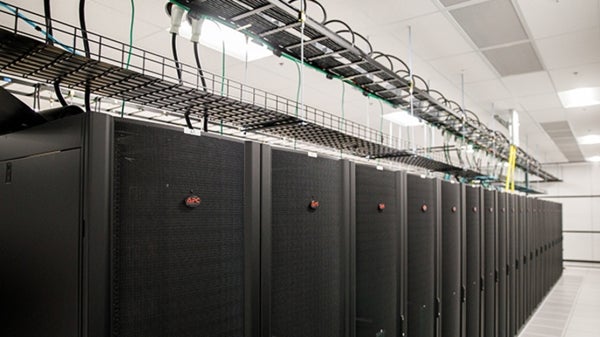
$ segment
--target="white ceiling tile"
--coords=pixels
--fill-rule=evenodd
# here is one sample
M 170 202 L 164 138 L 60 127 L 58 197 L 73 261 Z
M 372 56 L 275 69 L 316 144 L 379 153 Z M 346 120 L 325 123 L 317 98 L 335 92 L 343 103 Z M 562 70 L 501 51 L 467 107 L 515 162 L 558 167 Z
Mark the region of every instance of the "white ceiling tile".
M 594 63 L 600 63 L 600 29 L 594 29 L 576 32 L 553 37 L 536 40 L 540 56 L 548 69 L 554 69 L 570 67 Z
M 585 146 L 581 146 L 581 147 L 582 152 L 587 159 L 587 157 L 600 156 L 600 145 L 587 145 Z
M 571 124 L 576 135 L 580 136 L 592 133 L 596 134 L 600 134 L 600 108 L 588 108 L 584 109 L 567 109 L 567 117 Z
M 551 70 L 550 74 L 556 85 L 558 91 L 562 91 L 585 87 L 600 87 L 600 63 L 595 64 L 583 65 L 563 69 Z
M 551 109 L 557 109 L 562 108 L 561 103 L 556 93 L 552 93 L 550 94 L 546 94 L 521 97 L 518 99 L 523 108 L 530 112 L 535 111 Z
M 465 92 L 471 97 L 476 100 L 480 102 L 485 101 L 492 101 L 504 99 L 511 97 L 510 93 L 501 82 L 500 80 L 492 80 L 490 81 L 486 81 L 471 83 L 465 85 Z
M 516 0 L 517 5 L 531 33 L 533 38 L 537 39 L 547 37 L 583 30 L 595 27 L 600 24 L 600 10 L 598 0 L 571 0 L 561 1 L 539 0 Z
M 495 79 L 497 76 L 491 68 L 482 58 L 477 52 L 446 57 L 434 60 L 431 61 L 431 65 L 440 72 L 445 74 L 449 77 L 456 79 L 456 82 L 460 83 L 461 74 L 464 74 L 465 83 L 477 82 Z
M 386 23 L 398 22 L 432 13 L 438 11 L 437 7 L 430 1 L 418 0 L 388 1 L 384 4 L 374 3 L 370 1 L 358 0 L 353 0 L 349 2 L 363 7 L 359 7 L 375 22 Z M 344 1 L 345 4 L 348 5 L 348 1 Z
M 394 35 L 406 45 L 409 46 L 409 33 L 408 26 L 411 26 L 412 30 L 413 51 L 424 59 L 429 60 L 439 58 L 446 56 L 466 53 L 474 51 L 473 49 L 455 27 L 441 12 L 436 13 L 423 16 L 398 24 L 391 25 L 386 28 L 386 31 Z
M 402 21 L 432 13 L 438 11 L 437 7 L 430 1 L 417 0 L 387 1 L 375 4 L 371 2 L 359 0 L 329 0 L 321 2 L 324 6 L 328 15 L 328 20 L 335 19 L 340 19 L 348 23 L 354 29 L 361 33 L 366 30 L 373 29 L 385 29 L 385 25 Z
M 511 93 L 516 97 L 527 96 L 548 93 L 554 93 L 555 91 L 550 77 L 546 71 L 541 72 L 509 76 L 502 78 L 502 80 Z
M 521 111 L 522 107 L 517 99 L 513 98 L 509 98 L 507 99 L 496 99 L 492 101 L 494 110 L 494 114 L 505 115 L 507 119 L 508 117 L 509 111 L 514 110 Z
M 557 108 L 553 109 L 550 109 L 534 111 L 529 111 L 529 115 L 535 120 L 539 123 L 556 121 L 565 120 L 567 116 L 565 109 L 561 108 Z

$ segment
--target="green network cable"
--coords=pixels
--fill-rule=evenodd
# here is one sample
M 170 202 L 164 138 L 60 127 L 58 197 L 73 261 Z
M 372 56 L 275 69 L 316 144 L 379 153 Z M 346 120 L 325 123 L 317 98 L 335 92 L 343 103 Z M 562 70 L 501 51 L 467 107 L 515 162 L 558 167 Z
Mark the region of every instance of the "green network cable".
M 131 0 L 131 17 L 130 21 L 129 38 L 129 44 L 128 55 L 125 67 L 125 69 L 128 69 L 130 65 L 132 53 L 132 49 L 134 30 L 135 8 L 134 0 Z M 124 116 L 125 100 L 122 101 L 121 114 L 121 118 L 125 117 Z

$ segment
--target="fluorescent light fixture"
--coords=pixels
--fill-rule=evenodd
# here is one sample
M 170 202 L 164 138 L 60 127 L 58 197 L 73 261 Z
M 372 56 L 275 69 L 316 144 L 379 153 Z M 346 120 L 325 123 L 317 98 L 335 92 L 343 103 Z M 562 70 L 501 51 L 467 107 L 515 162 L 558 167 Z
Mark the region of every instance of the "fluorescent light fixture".
M 587 135 L 578 138 L 578 143 L 581 145 L 591 145 L 600 144 L 600 135 Z
M 600 162 L 600 156 L 594 156 L 586 158 L 587 161 L 590 162 Z
M 200 39 L 200 44 L 219 52 L 223 52 L 223 41 L 225 44 L 225 54 L 226 54 L 242 61 L 248 60 L 249 62 L 272 56 L 273 52 L 263 45 L 258 44 L 241 32 L 212 20 L 204 19 L 202 25 Z M 188 21 L 184 20 L 179 31 L 180 36 L 190 39 L 192 35 L 192 27 Z
M 600 87 L 590 87 L 586 88 L 580 88 L 566 91 L 558 92 L 559 97 L 564 108 L 573 108 L 591 106 L 600 104 Z
M 419 126 L 423 124 L 420 119 L 416 117 L 411 115 L 406 111 L 402 110 L 398 110 L 390 113 L 384 114 L 383 118 L 393 123 L 403 126 Z

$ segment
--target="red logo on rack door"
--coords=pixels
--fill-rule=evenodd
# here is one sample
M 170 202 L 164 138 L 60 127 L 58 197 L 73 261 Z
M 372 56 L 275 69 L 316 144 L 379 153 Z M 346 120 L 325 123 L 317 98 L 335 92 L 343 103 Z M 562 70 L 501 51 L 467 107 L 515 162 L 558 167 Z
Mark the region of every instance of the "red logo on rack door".
M 199 196 L 193 195 L 192 196 L 188 196 L 185 200 L 185 205 L 189 208 L 195 208 L 199 207 L 201 203 L 201 199 Z
M 456 213 L 457 211 L 457 207 L 455 206 L 454 205 L 451 209 L 452 213 Z
M 379 212 L 383 212 L 383 211 L 386 207 L 385 203 L 379 203 L 377 207 L 377 208 Z
M 317 210 L 320 206 L 320 205 L 319 201 L 313 199 L 313 201 L 312 199 L 309 205 L 309 209 L 313 211 Z
M 421 211 L 424 213 L 428 211 L 428 206 L 425 204 L 424 203 L 421 207 Z

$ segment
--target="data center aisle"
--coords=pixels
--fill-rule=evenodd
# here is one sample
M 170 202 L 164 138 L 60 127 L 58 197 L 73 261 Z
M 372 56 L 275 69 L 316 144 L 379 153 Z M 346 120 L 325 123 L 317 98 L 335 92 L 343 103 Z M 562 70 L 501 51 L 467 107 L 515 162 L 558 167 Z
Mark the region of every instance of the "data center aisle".
M 565 269 L 562 277 L 522 331 L 519 337 L 600 337 L 600 267 L 591 265 L 575 264 L 565 264 Z

